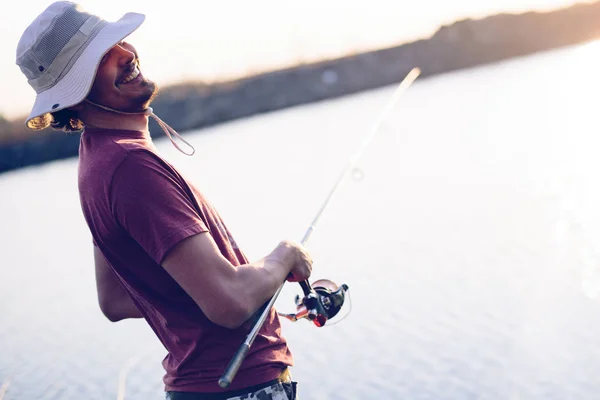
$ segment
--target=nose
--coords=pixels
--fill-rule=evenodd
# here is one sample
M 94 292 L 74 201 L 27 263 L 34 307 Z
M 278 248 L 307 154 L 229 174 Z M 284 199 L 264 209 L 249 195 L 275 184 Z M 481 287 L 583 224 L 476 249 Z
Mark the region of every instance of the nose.
M 117 44 L 113 49 L 114 49 L 118 56 L 119 60 L 119 64 L 123 65 L 127 65 L 130 64 L 134 62 L 136 58 L 136 54 L 132 51 L 129 50 L 122 45 L 121 44 Z

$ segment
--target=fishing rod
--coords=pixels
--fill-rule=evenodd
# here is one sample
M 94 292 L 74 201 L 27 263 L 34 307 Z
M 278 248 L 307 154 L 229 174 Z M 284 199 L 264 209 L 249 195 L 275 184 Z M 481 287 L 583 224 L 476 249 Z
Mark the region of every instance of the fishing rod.
M 304 298 L 296 297 L 297 310 L 295 314 L 278 314 L 292 321 L 296 321 L 300 319 L 307 319 L 311 321 L 318 327 L 324 326 L 326 322 L 337 314 L 343 305 L 345 298 L 345 294 L 349 288 L 347 284 L 337 285 L 328 279 L 320 279 L 311 285 L 308 280 L 299 282 L 304 294 Z M 301 245 L 305 246 L 314 231 L 319 220 L 344 178 L 357 162 L 379 129 L 381 125 L 403 94 L 421 73 L 420 68 L 413 68 L 400 83 L 388 103 L 372 126 L 358 150 L 351 158 L 325 200 L 301 241 Z M 270 300 L 263 307 L 260 316 L 230 362 L 224 373 L 219 380 L 220 387 L 227 388 L 235 377 L 250 348 L 268 316 L 285 283 L 284 281 L 279 287 Z

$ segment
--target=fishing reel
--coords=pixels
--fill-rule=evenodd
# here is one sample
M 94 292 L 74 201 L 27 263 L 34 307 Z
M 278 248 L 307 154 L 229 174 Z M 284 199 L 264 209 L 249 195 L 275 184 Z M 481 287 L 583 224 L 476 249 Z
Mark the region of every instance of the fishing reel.
M 330 280 L 326 279 L 322 279 L 314 282 L 312 286 L 306 281 L 300 283 L 305 295 L 302 299 L 298 294 L 295 299 L 296 312 L 289 314 L 278 312 L 279 316 L 283 317 L 293 322 L 303 319 L 307 319 L 311 321 L 318 327 L 324 326 L 328 320 L 336 316 L 343 306 L 346 297 L 346 293 L 349 288 L 347 284 L 343 284 L 339 286 Z

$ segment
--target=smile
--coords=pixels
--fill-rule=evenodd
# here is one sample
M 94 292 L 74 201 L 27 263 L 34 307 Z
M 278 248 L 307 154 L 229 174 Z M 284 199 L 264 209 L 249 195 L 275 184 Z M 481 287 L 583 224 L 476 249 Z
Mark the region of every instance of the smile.
M 137 66 L 136 66 L 132 72 L 123 79 L 120 83 L 121 84 L 126 84 L 130 82 L 139 76 L 140 72 Z

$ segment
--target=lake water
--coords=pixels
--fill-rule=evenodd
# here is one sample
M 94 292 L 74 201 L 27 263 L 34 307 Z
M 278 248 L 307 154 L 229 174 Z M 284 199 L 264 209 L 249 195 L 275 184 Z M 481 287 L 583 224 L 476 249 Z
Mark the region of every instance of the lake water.
M 349 283 L 352 303 L 340 313 L 347 316 L 337 324 L 318 329 L 305 321 L 281 323 L 297 362 L 293 371 L 302 399 L 511 399 L 600 399 L 600 219 L 600 138 L 597 119 L 600 88 L 600 43 L 592 43 L 418 81 L 407 92 L 358 164 L 362 178 L 345 180 L 307 246 L 315 258 L 314 277 Z M 91 240 L 79 207 L 76 183 L 76 159 L 71 159 L 0 175 L 0 397 L 5 400 L 80 399 L 163 399 L 161 361 L 166 353 L 142 320 L 109 323 L 101 314 L 96 303 Z M 201 187 L 219 210 L 250 259 L 264 256 L 283 238 L 300 240 L 342 169 L 395 89 L 390 87 L 247 119 L 185 135 L 198 149 L 194 158 L 178 154 L 165 139 L 156 142 L 161 153 Z M 293 298 L 301 289 L 289 283 L 276 303 L 280 311 L 293 311 Z

